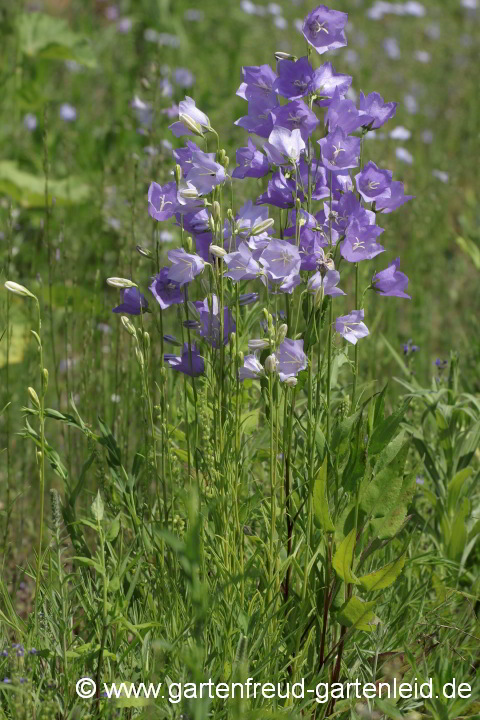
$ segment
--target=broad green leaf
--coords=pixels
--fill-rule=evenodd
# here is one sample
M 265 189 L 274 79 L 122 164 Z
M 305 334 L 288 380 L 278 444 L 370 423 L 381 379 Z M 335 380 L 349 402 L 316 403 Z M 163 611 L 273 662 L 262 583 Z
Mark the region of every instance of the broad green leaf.
M 405 563 L 406 556 L 406 552 L 404 552 L 394 561 L 386 565 L 378 570 L 358 578 L 359 581 L 363 588 L 368 591 L 376 591 L 387 587 L 393 584 L 402 571 Z
M 402 421 L 410 403 L 410 400 L 406 400 L 396 411 L 386 418 L 383 419 L 375 428 L 369 441 L 368 450 L 370 455 L 374 455 L 377 454 L 387 446 L 394 436 L 399 426 Z
M 375 516 L 384 516 L 393 510 L 396 505 L 402 487 L 404 466 L 408 452 L 408 441 L 400 447 L 397 439 L 391 443 L 396 454 L 389 457 L 390 461 L 380 472 L 376 472 L 372 479 L 366 484 L 362 484 L 360 491 L 360 505 L 366 512 Z
M 448 508 L 451 512 L 455 509 L 462 490 L 462 488 L 466 480 L 470 477 L 473 472 L 473 468 L 471 466 L 457 472 L 449 484 L 448 489 Z
M 118 513 L 115 518 L 112 519 L 107 530 L 106 535 L 106 539 L 111 542 L 116 539 L 120 530 L 120 513 Z
M 374 699 L 375 707 L 379 709 L 381 713 L 392 720 L 404 720 L 405 716 L 397 709 L 393 703 L 386 700 L 382 700 L 381 698 Z
M 9 160 L 1 160 L 0 165 L 0 194 L 5 194 L 9 196 L 24 208 L 43 208 L 45 204 L 45 181 L 43 177 L 35 175 L 19 168 L 16 162 Z M 57 206 L 66 206 L 85 203 L 89 200 L 91 188 L 78 178 L 71 176 L 62 180 L 49 179 L 49 204 L 54 199 Z
M 359 583 L 352 570 L 353 555 L 356 541 L 356 531 L 354 527 L 340 544 L 333 557 L 332 564 L 338 575 L 347 583 Z
M 451 528 L 450 539 L 447 548 L 447 556 L 452 560 L 460 562 L 467 540 L 466 516 L 468 515 L 470 505 L 468 499 L 465 497 L 459 509 L 455 514 Z
M 36 12 L 34 13 L 21 13 L 18 18 L 18 39 L 20 52 L 29 57 L 37 57 L 49 59 L 71 60 L 90 68 L 96 67 L 96 59 L 88 40 L 84 37 L 72 31 L 65 20 L 42 13 Z
M 401 489 L 394 507 L 388 514 L 382 517 L 372 520 L 371 524 L 376 533 L 378 538 L 383 539 L 395 536 L 402 527 L 406 520 L 408 508 L 416 489 L 416 473 L 412 473 L 404 478 Z
M 75 556 L 70 559 L 76 562 L 93 568 L 98 574 L 103 576 L 103 570 L 100 564 L 92 559 L 85 557 Z
M 337 621 L 347 627 L 355 627 L 356 629 L 363 630 L 367 632 L 372 632 L 378 621 L 373 611 L 376 601 L 365 602 L 361 601 L 357 596 L 353 596 L 347 600 L 337 613 Z
M 91 506 L 91 511 L 93 516 L 99 523 L 102 521 L 104 514 L 104 504 L 98 489 L 96 497 Z
M 327 456 L 326 454 L 324 460 L 316 476 L 313 491 L 313 503 L 315 518 L 321 528 L 327 532 L 334 532 L 335 528 L 329 512 L 327 489 Z

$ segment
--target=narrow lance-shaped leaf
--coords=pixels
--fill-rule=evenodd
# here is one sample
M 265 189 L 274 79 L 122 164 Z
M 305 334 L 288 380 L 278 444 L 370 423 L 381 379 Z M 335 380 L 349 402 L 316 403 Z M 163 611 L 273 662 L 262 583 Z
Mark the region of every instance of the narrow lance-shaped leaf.
M 332 562 L 332 564 L 338 575 L 346 582 L 356 584 L 359 582 L 352 571 L 353 553 L 354 553 L 356 538 L 356 531 L 354 527 L 349 534 L 344 538 L 334 555 Z
M 368 591 L 375 591 L 386 588 L 395 582 L 402 571 L 406 560 L 406 550 L 396 560 L 373 572 L 359 578 L 358 579 L 363 588 Z
M 313 492 L 313 503 L 315 518 L 322 529 L 328 532 L 334 532 L 335 528 L 329 512 L 327 489 L 327 458 L 326 454 L 324 460 L 317 474 L 314 485 Z

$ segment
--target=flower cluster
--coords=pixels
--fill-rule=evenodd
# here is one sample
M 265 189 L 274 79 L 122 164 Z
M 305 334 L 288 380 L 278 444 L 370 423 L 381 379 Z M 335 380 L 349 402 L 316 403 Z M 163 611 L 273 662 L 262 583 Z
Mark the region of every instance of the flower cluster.
M 168 252 L 169 265 L 158 269 L 149 287 L 162 312 L 175 304 L 184 304 L 186 316 L 184 326 L 198 335 L 196 342 L 185 342 L 181 356 L 167 354 L 164 359 L 170 367 L 193 377 L 205 372 L 205 362 L 196 345 L 206 343 L 215 351 L 228 344 L 237 322 L 231 311 L 258 299 L 258 293 L 239 293 L 240 283 L 261 282 L 269 300 L 283 294 L 292 305 L 304 295 L 318 309 L 325 299 L 342 295 L 340 264 L 356 266 L 355 304 L 347 314 L 336 318 L 332 329 L 353 345 L 370 333 L 364 322 L 363 297 L 358 288 L 358 266 L 385 252 L 382 229 L 376 221 L 384 213 L 391 213 L 413 197 L 405 194 L 402 182 L 394 180 L 390 170 L 362 160 L 364 136 L 396 116 L 396 102 L 387 102 L 376 92 L 360 93 L 358 107 L 347 95 L 353 77 L 336 71 L 330 61 L 315 66 L 314 57 L 346 46 L 347 14 L 321 5 L 308 14 L 301 29 L 309 51 L 303 58 L 276 52 L 276 70 L 269 65 L 245 66 L 237 93 L 247 104 L 245 113 L 234 124 L 251 134 L 236 153 L 236 167 L 228 175 L 229 161 L 209 118 L 188 95 L 178 106 L 178 120 L 169 127 L 176 138 L 188 136 L 185 146 L 174 150 L 175 180 L 162 185 L 152 182 L 148 192 L 148 213 L 159 223 L 174 218 L 182 233 L 182 247 Z M 290 383 L 308 365 L 302 335 L 283 324 L 265 339 L 252 340 L 238 378 L 259 378 L 274 371 L 282 382 Z M 408 277 L 400 271 L 399 257 L 384 269 L 374 274 L 367 288 L 383 296 L 407 297 Z M 224 216 L 222 188 L 247 178 L 264 179 L 264 190 L 235 213 L 231 207 Z M 138 315 L 148 310 L 148 302 L 134 284 L 122 288 L 122 302 L 113 311 Z M 209 296 L 190 303 L 188 287 L 208 266 Z M 277 208 L 281 225 L 276 229 L 268 207 Z M 217 152 L 208 152 L 208 139 L 216 140 Z M 202 149 L 194 140 L 201 139 Z

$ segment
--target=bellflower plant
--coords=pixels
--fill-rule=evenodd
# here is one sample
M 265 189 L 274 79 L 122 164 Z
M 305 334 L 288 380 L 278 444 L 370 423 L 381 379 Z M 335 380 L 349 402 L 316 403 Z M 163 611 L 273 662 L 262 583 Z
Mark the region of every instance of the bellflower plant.
M 363 561 L 383 540 L 385 508 L 374 506 L 378 479 L 399 449 L 389 445 L 398 426 L 384 418 L 383 393 L 376 400 L 369 384 L 361 385 L 360 346 L 367 341 L 373 319 L 363 304 L 368 289 L 385 297 L 407 298 L 408 279 L 396 258 L 381 271 L 370 263 L 395 242 L 380 244 L 382 214 L 393 212 L 412 199 L 390 170 L 364 159 L 364 137 L 394 117 L 397 106 L 376 92 L 360 93 L 358 104 L 346 96 L 353 78 L 335 70 L 330 61 L 319 63 L 317 56 L 346 47 L 347 14 L 321 4 L 306 15 L 301 31 L 306 44 L 306 56 L 276 53 L 276 65 L 244 66 L 237 94 L 246 104 L 244 114 L 234 122 L 238 143 L 234 170 L 208 115 L 188 96 L 178 104 L 178 120 L 170 128 L 175 138 L 188 136 L 184 145 L 173 149 L 173 181 L 152 177 L 145 208 L 155 223 L 173 221 L 181 243 L 167 253 L 159 243 L 146 255 L 156 266 L 148 287 L 156 302 L 147 318 L 147 300 L 132 282 L 115 277 L 113 285 L 122 289 L 122 303 L 113 311 L 141 317 L 121 320 L 132 339 L 142 378 L 150 435 L 144 455 L 153 465 L 167 531 L 177 502 L 177 489 L 167 482 L 173 456 L 185 463 L 187 495 L 194 483 L 202 508 L 199 515 L 208 522 L 212 494 L 223 522 L 209 536 L 200 529 L 199 545 L 216 536 L 215 561 L 223 565 L 219 576 L 236 578 L 231 591 L 246 617 L 249 611 L 247 567 L 264 553 L 256 572 L 265 574 L 254 590 L 269 624 L 281 623 L 283 608 L 295 618 L 284 643 L 292 679 L 298 679 L 306 638 L 319 635 L 311 645 L 320 674 L 330 665 L 330 681 L 339 681 L 345 645 L 358 628 L 368 631 L 375 618 L 368 599 L 371 575 L 357 578 Z M 252 505 L 244 477 L 268 472 L 268 482 L 258 478 L 256 504 L 261 503 L 264 521 L 254 551 L 244 532 Z M 321 598 L 323 608 L 315 625 L 305 623 L 309 597 Z M 183 352 L 179 356 L 163 352 L 163 342 L 172 342 L 173 327 Z M 159 352 L 143 324 L 153 317 L 159 333 Z M 331 629 L 338 619 L 340 634 Z M 248 423 L 256 427 L 249 437 Z

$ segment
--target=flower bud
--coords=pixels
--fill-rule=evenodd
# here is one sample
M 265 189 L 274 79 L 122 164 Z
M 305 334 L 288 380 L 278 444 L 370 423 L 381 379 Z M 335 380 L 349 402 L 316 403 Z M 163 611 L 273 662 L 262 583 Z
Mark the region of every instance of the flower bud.
M 23 297 L 28 297 L 36 299 L 36 296 L 30 292 L 27 288 L 15 282 L 11 281 L 7 281 L 5 284 L 5 288 L 9 291 L 15 294 L 19 295 Z
M 209 252 L 213 255 L 218 258 L 224 258 L 227 253 L 224 249 L 217 245 L 213 244 L 209 246 Z
M 298 59 L 297 56 L 284 52 L 278 51 L 274 53 L 277 60 L 290 60 L 295 62 Z
M 316 309 L 320 308 L 323 302 L 324 296 L 324 292 L 323 283 L 316 291 L 314 297 L 314 305 Z
M 144 331 L 143 336 L 145 348 L 147 349 L 147 352 L 150 348 L 150 336 L 148 332 L 146 331 Z
M 242 351 L 239 351 L 238 355 L 237 353 L 237 362 L 239 366 L 243 366 L 244 362 L 244 354 Z
M 208 222 L 209 227 L 211 232 L 214 233 L 215 233 L 215 221 L 212 215 L 209 215 Z
M 143 353 L 138 349 L 140 348 L 136 348 L 135 350 L 137 361 L 140 367 L 143 368 L 145 363 Z
M 230 334 L 229 341 L 232 348 L 235 344 L 236 340 L 236 333 L 234 332 L 233 332 Z
M 230 222 L 233 222 L 234 218 L 233 212 L 231 208 L 228 208 L 227 211 L 227 217 Z
M 191 254 L 193 249 L 193 241 L 191 236 L 187 236 L 186 241 L 185 239 L 186 252 Z
M 109 286 L 117 288 L 125 289 L 127 288 L 138 287 L 135 283 L 128 279 L 116 277 L 109 277 L 106 281 Z
M 296 386 L 297 384 L 297 378 L 292 376 L 292 377 L 287 378 L 285 381 L 285 385 L 290 388 L 292 388 Z
M 40 350 L 42 344 L 41 341 L 40 337 L 36 331 L 32 330 L 31 331 L 32 335 L 34 336 L 37 342 L 38 349 Z
M 252 339 L 248 341 L 248 348 L 251 350 L 259 350 L 264 349 L 270 346 L 270 342 L 268 340 L 262 339 Z
M 195 121 L 190 116 L 183 113 L 179 113 L 179 121 L 183 123 L 193 134 L 204 138 L 204 134 L 200 125 Z
M 122 324 L 126 330 L 132 337 L 136 337 L 136 330 L 133 324 L 127 316 L 121 316 L 121 320 Z
M 221 215 L 221 208 L 219 202 L 215 200 L 212 205 L 212 214 L 215 220 L 216 220 L 220 219 Z
M 275 221 L 273 218 L 269 218 L 255 225 L 254 226 L 251 231 L 251 235 L 254 236 L 260 235 L 274 225 Z
M 49 374 L 47 368 L 43 368 L 42 377 L 42 392 L 44 396 L 46 392 L 48 387 Z
M 137 252 L 141 255 L 150 259 L 154 258 L 151 252 L 151 251 L 137 244 L 136 248 Z
M 28 387 L 28 393 L 31 399 L 34 406 L 38 409 L 40 409 L 40 401 L 36 392 L 33 387 Z
M 266 358 L 264 366 L 267 373 L 271 373 L 275 372 L 277 364 L 276 356 L 273 353 Z
M 276 338 L 276 342 L 278 345 L 282 343 L 285 339 L 287 334 L 288 328 L 287 324 L 283 323 L 279 327 L 277 331 Z
M 180 184 L 182 177 L 182 169 L 180 165 L 176 164 L 174 171 L 175 180 L 178 187 L 179 183 Z
M 295 203 L 295 205 L 297 212 L 301 209 L 301 202 L 300 198 L 297 197 Z

